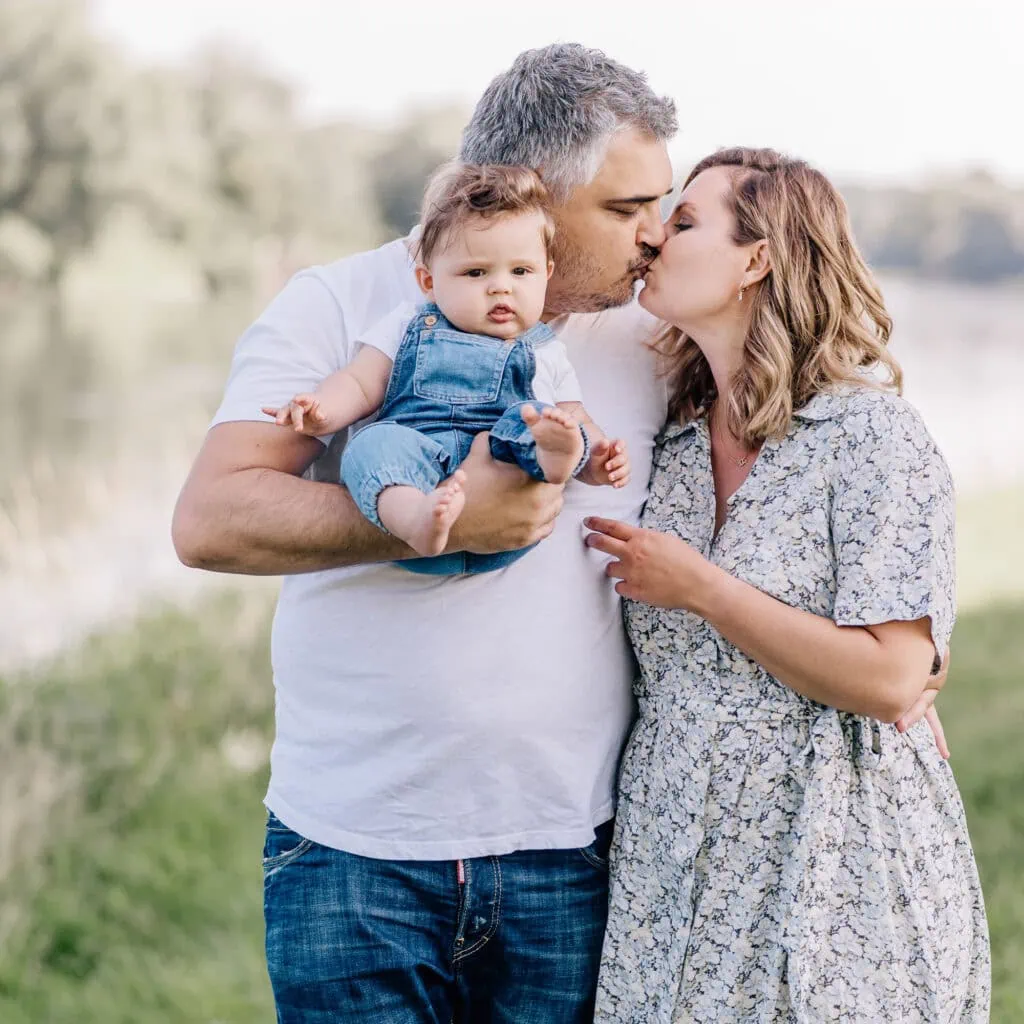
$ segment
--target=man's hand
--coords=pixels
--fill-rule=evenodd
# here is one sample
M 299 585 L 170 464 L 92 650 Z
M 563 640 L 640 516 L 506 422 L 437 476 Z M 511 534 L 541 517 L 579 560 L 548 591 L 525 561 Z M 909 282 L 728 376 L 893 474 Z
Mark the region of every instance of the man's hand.
M 464 488 L 467 504 L 452 529 L 447 550 L 487 554 L 527 547 L 549 536 L 563 505 L 562 486 L 534 481 L 516 466 L 496 461 L 490 455 L 488 435 L 485 431 L 475 437 L 469 454 L 460 467 L 467 473 Z
M 948 676 L 950 652 L 947 648 L 938 670 L 929 676 L 926 688 L 911 708 L 897 721 L 896 728 L 903 733 L 923 717 L 928 721 L 940 754 L 947 759 L 951 756 L 939 716 L 933 705 Z

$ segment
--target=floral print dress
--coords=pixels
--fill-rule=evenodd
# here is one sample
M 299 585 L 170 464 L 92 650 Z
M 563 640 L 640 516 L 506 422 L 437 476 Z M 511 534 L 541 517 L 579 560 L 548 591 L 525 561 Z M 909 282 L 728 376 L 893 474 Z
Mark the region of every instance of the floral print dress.
M 626 602 L 626 619 L 639 664 L 639 716 L 624 756 L 612 867 L 610 906 L 595 1020 L 642 1024 L 733 1022 L 972 1024 L 989 1020 L 989 951 L 984 906 L 960 797 L 950 770 L 923 721 L 901 735 L 895 727 L 818 704 L 785 687 L 693 613 Z M 765 443 L 745 482 L 729 500 L 727 520 L 714 538 L 715 498 L 706 420 L 667 427 L 659 438 L 644 526 L 677 535 L 728 572 L 784 602 L 850 626 L 929 617 L 936 649 L 945 649 L 954 620 L 953 496 L 948 469 L 914 409 L 894 395 L 867 388 L 816 396 L 795 415 L 786 438 Z

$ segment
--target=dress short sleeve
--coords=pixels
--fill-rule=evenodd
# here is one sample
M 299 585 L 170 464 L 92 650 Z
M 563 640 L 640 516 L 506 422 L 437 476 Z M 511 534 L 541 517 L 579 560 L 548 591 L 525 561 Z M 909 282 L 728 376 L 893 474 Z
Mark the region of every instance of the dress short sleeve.
M 831 528 L 837 568 L 837 581 L 833 618 L 840 625 L 873 625 L 891 621 L 911 621 L 929 616 L 935 649 L 940 656 L 947 646 L 955 616 L 954 491 L 948 467 L 915 409 L 903 400 L 885 392 L 869 392 L 852 399 L 839 428 Z

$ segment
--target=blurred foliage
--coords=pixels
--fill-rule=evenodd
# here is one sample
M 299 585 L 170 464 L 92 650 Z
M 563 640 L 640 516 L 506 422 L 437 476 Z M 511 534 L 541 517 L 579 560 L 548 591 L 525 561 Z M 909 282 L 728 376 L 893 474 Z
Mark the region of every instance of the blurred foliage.
M 1012 189 L 982 170 L 958 178 L 938 181 L 916 189 L 905 187 L 871 188 L 851 185 L 843 189 L 859 241 L 875 268 L 975 283 L 989 283 L 1024 276 L 1024 188 Z
M 453 153 L 466 112 L 452 109 L 419 113 L 396 126 L 373 128 L 344 121 L 315 123 L 301 113 L 294 90 L 247 55 L 224 47 L 207 47 L 181 66 L 135 67 L 91 29 L 85 0 L 3 0 L 0 4 L 0 301 L 33 293 L 49 297 L 60 312 L 66 274 L 75 256 L 92 256 L 108 224 L 123 221 L 126 210 L 136 211 L 152 239 L 186 256 L 200 300 L 230 293 L 263 299 L 298 267 L 376 244 L 415 221 L 424 177 Z

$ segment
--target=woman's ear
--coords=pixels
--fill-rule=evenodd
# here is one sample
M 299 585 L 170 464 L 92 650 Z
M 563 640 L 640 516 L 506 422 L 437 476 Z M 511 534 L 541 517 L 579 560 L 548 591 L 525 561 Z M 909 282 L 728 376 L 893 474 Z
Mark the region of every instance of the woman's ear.
M 426 296 L 432 297 L 433 280 L 430 272 L 426 266 L 418 262 L 415 267 L 415 274 L 417 283 Z
M 551 277 L 553 272 L 554 267 L 554 263 L 552 260 L 548 260 L 547 267 L 547 277 L 549 281 Z
M 743 287 L 749 287 L 763 280 L 771 270 L 771 264 L 768 244 L 766 239 L 761 239 L 750 247 L 748 263 L 744 274 Z

